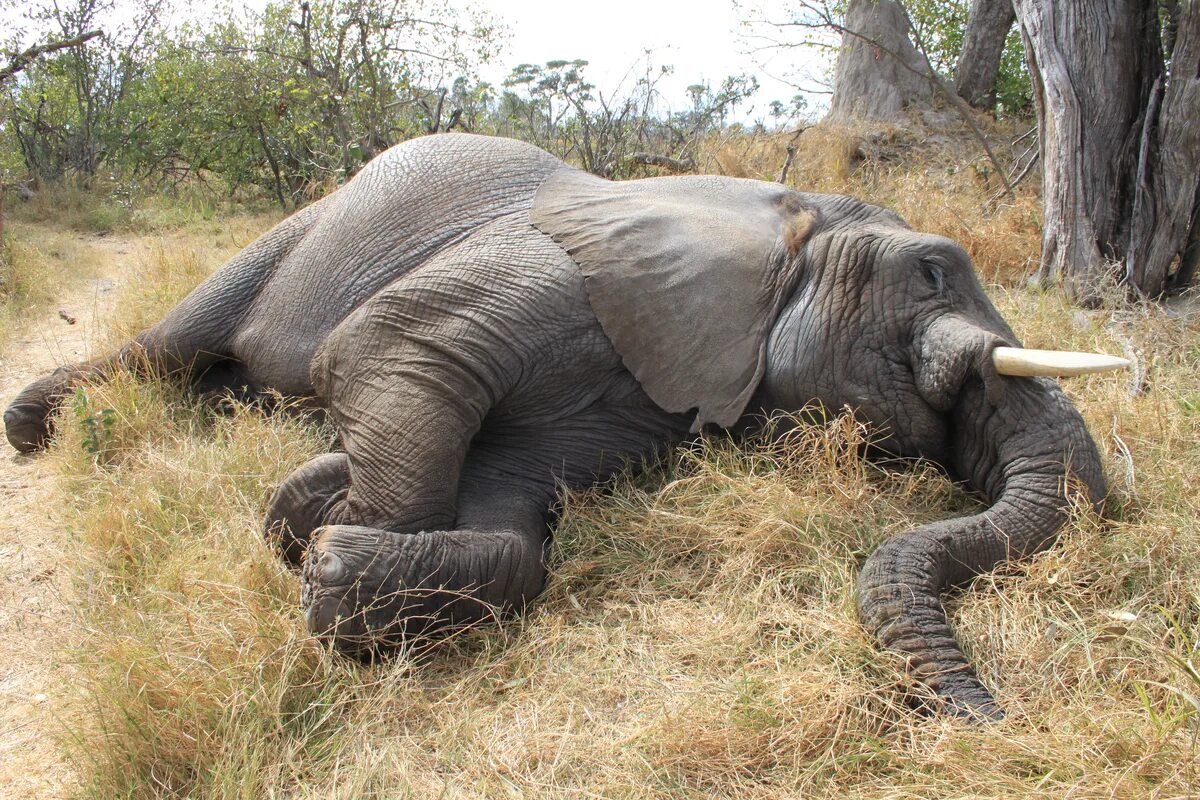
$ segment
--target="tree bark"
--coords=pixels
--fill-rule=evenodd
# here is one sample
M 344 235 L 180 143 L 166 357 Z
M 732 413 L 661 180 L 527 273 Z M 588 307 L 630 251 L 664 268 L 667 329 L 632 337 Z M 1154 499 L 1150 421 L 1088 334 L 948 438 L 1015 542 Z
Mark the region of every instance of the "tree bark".
M 1172 279 L 1172 290 L 1181 290 L 1191 286 L 1195 278 L 1200 262 L 1200 188 L 1194 201 L 1189 237 L 1180 255 L 1180 262 L 1179 267 Z
M 1145 296 L 1157 296 L 1167 288 L 1169 268 L 1176 255 L 1184 251 L 1192 225 L 1194 204 L 1200 179 L 1200 63 L 1200 2 L 1187 2 L 1177 9 L 1177 29 L 1173 38 L 1169 79 L 1157 81 L 1146 116 L 1135 193 L 1130 244 L 1125 264 L 1127 282 Z M 1157 119 L 1152 111 L 1158 106 Z M 1180 275 L 1185 281 L 1191 276 Z
M 1130 239 L 1141 141 L 1153 85 L 1162 75 L 1157 6 L 1144 0 L 1093 0 L 1089 3 L 1057 2 L 1050 0 L 1013 0 L 1032 78 L 1039 125 L 1045 212 L 1042 261 L 1036 277 L 1043 282 L 1063 282 L 1076 300 L 1088 306 L 1098 303 L 1107 285 L 1120 276 L 1119 264 L 1125 260 Z
M 1011 0 L 972 0 L 964 33 L 963 46 L 956 67 L 956 90 L 959 96 L 976 108 L 991 111 L 996 105 L 996 84 L 1002 55 L 1008 33 L 1015 20 L 1015 11 Z
M 843 42 L 835 69 L 834 90 L 828 120 L 836 123 L 863 120 L 897 123 L 906 121 L 902 110 L 912 102 L 929 100 L 932 94 L 930 83 L 921 76 L 926 73 L 925 61 L 909 39 L 907 16 L 896 0 L 850 0 L 842 26 Z

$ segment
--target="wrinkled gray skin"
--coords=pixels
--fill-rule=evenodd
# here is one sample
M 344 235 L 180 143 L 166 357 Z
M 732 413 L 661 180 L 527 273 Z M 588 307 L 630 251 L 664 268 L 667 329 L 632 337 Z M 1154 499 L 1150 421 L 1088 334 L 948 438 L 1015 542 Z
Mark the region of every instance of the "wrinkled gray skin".
M 522 608 L 542 590 L 549 516 L 560 488 L 594 485 L 628 462 L 650 459 L 707 423 L 744 430 L 769 411 L 800 409 L 814 400 L 833 410 L 848 406 L 885 434 L 880 450 L 935 461 L 986 499 L 991 508 L 974 516 L 934 523 L 888 540 L 862 567 L 858 588 L 862 619 L 883 645 L 908 655 L 912 671 L 956 714 L 995 718 L 1002 713 L 956 646 L 938 595 L 1005 561 L 1048 547 L 1066 518 L 1064 486 L 1071 475 L 1097 504 L 1106 490 L 1097 452 L 1081 418 L 1053 381 L 996 376 L 988 356 L 993 347 L 1018 343 L 981 289 L 965 251 L 945 238 L 913 232 L 895 214 L 846 197 L 797 193 L 775 184 L 716 177 L 677 177 L 610 183 L 567 168 L 550 155 L 517 141 L 443 134 L 407 142 L 384 153 L 339 191 L 282 222 L 217 271 L 160 322 L 112 357 L 59 370 L 29 386 L 4 414 L 8 441 L 23 452 L 46 445 L 51 412 L 78 381 L 124 366 L 159 376 L 185 375 L 199 391 L 314 396 L 336 425 L 345 450 L 321 456 L 289 475 L 272 500 L 266 528 L 287 559 L 302 566 L 303 604 L 308 625 L 343 651 L 362 655 L 392 648 L 409 635 L 454 627 Z

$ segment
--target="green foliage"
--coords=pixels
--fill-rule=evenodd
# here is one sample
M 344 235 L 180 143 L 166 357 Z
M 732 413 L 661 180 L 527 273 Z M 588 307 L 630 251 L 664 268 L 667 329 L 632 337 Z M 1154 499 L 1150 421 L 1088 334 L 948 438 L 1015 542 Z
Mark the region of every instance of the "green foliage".
M 595 173 L 610 176 L 628 174 L 638 150 L 691 160 L 702 137 L 727 123 L 730 113 L 758 88 L 753 76 L 733 76 L 716 85 L 698 84 L 689 89 L 690 106 L 677 114 L 664 107 L 656 83 L 671 70 L 651 64 L 607 95 L 585 77 L 585 60 L 563 60 L 519 65 L 499 89 L 474 77 L 475 69 L 495 55 L 500 34 L 487 15 L 448 8 L 432 0 L 271 0 L 258 11 L 218 10 L 211 19 L 167 27 L 158 19 L 164 0 L 141 0 L 118 16 L 114 0 L 38 0 L 23 16 L 40 41 L 61 38 L 91 27 L 103 27 L 106 35 L 44 57 L 0 89 L 0 182 L 28 180 L 48 186 L 70 181 L 93 190 L 99 182 L 144 191 L 204 186 L 214 198 L 252 191 L 287 208 L 310 200 L 343 183 L 375 155 L 395 143 L 420 134 L 459 130 L 506 135 L 533 142 Z M 112 203 L 85 227 L 105 232 L 128 222 L 128 203 Z M 780 106 L 776 121 L 792 113 Z
M 1001 59 L 996 87 L 998 108 L 1001 112 L 1014 115 L 1032 113 L 1033 89 L 1024 55 L 1024 47 L 1018 30 L 1014 27 L 1009 33 Z
M 904 4 L 922 45 L 935 69 L 944 74 L 952 74 L 961 50 L 971 0 L 906 0 Z
M 23 11 L 24 25 L 37 41 L 60 39 L 99 26 L 105 35 L 43 57 L 0 89 L 0 184 L 22 180 L 44 185 L 117 186 L 127 193 L 81 222 L 83 230 L 108 231 L 131 223 L 134 193 L 201 187 L 212 203 L 249 194 L 290 208 L 321 195 L 347 180 L 367 161 L 396 142 L 422 134 L 458 130 L 504 135 L 532 142 L 598 175 L 621 178 L 644 170 L 642 153 L 669 157 L 679 170 L 694 165 L 703 140 L 729 125 L 734 111 L 759 89 L 750 74 L 690 85 L 683 103 L 670 108 L 658 86 L 671 70 L 648 59 L 612 91 L 602 91 L 588 78 L 588 63 L 577 59 L 518 65 L 499 88 L 477 79 L 475 70 L 494 56 L 501 33 L 486 15 L 446 7 L 432 0 L 270 0 L 257 11 L 219 9 L 206 19 L 169 27 L 159 20 L 166 0 L 137 0 L 118 10 L 115 0 L 37 0 Z M 962 43 L 968 0 L 909 0 L 907 5 L 921 43 L 938 69 L 951 73 Z M 1012 34 L 1005 52 L 998 87 L 1000 108 L 1009 113 L 1027 108 L 1030 94 L 1018 36 Z M 767 112 L 776 127 L 791 123 L 808 110 L 804 96 L 771 103 Z M 0 46 L 15 52 L 16 35 Z M 839 3 L 825 3 L 836 14 Z
M 37 178 L 54 181 L 69 172 L 81 176 L 85 182 L 126 146 L 127 130 L 138 127 L 140 112 L 133 97 L 153 54 L 152 31 L 157 29 L 166 0 L 137 0 L 118 10 L 113 0 L 43 0 L 21 7 L 24 22 L 38 31 L 38 39 L 70 39 L 102 26 L 106 35 L 55 53 L 30 65 L 24 73 L 4 84 L 7 118 L 1 130 L 13 138 L 27 171 Z M 6 43 L 10 52 L 19 50 L 15 36 Z M 9 154 L 0 161 L 6 168 L 14 161 Z
M 159 2 L 143 0 L 130 34 L 115 33 L 43 59 L 5 87 L 6 121 L 0 129 L 0 163 L 10 177 L 20 169 L 46 182 L 77 175 L 86 184 L 103 168 L 134 180 L 172 186 L 190 177 L 217 178 L 229 191 L 251 185 L 270 192 L 280 204 L 296 203 L 321 192 L 325 184 L 342 182 L 372 156 L 394 142 L 430 129 L 418 102 L 449 73 L 469 74 L 494 53 L 497 31 L 481 14 L 449 10 L 430 0 L 315 0 L 301 4 L 276 0 L 248 18 L 227 10 L 214 22 L 168 29 L 158 23 Z M 100 24 L 113 7 L 102 0 L 76 0 L 71 9 L 51 1 L 30 10 L 27 18 L 49 37 Z M 470 93 L 467 83 L 454 84 L 460 97 Z
M 71 405 L 72 411 L 81 429 L 80 448 L 98 459 L 107 451 L 116 417 L 116 410 L 108 408 L 92 411 L 88 396 L 83 388 L 79 387 L 75 391 Z
M 585 78 L 586 60 L 550 61 L 543 65 L 519 64 L 504 82 L 506 88 L 492 114 L 497 126 L 493 132 L 530 141 L 594 173 L 607 177 L 626 177 L 635 169 L 641 152 L 648 151 L 685 163 L 694 162 L 703 137 L 725 126 L 732 111 L 757 91 L 759 82 L 751 75 L 728 76 L 715 90 L 709 82 L 688 86 L 689 108 L 674 113 L 663 104 L 657 83 L 673 71 L 668 66 L 656 67 L 648 57 L 627 91 L 621 86 L 607 96 Z

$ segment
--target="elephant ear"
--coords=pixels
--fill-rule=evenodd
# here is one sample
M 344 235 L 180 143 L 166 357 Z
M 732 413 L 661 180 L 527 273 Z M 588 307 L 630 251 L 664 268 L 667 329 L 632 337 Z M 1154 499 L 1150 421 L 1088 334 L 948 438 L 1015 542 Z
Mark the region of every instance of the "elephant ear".
M 654 402 L 668 412 L 698 411 L 693 430 L 709 422 L 728 427 L 740 417 L 764 373 L 766 342 L 769 331 L 795 285 L 799 251 L 815 222 L 815 212 L 805 207 L 800 195 L 774 183 L 709 176 L 665 177 L 614 183 L 571 168 L 551 175 L 537 192 L 529 217 L 535 227 L 559 243 L 582 269 L 590 303 L 604 330 L 627 367 Z

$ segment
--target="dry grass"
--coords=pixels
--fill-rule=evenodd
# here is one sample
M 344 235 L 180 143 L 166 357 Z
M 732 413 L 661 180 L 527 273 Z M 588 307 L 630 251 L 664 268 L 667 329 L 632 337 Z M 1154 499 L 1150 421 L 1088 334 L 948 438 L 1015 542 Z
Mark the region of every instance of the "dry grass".
M 90 389 L 66 415 L 52 461 L 58 471 L 70 540 L 64 556 L 80 587 L 75 650 L 64 655 L 82 692 L 64 736 L 96 797 L 1101 797 L 1183 797 L 1200 782 L 1197 653 L 1200 609 L 1200 499 L 1192 488 L 1200 457 L 1200 321 L 1152 307 L 1082 313 L 1054 293 L 995 286 L 997 303 L 1028 343 L 1134 352 L 1142 364 L 1135 393 L 1125 378 L 1098 375 L 1068 385 L 1104 451 L 1113 485 L 1110 520 L 1080 517 L 1056 548 L 1030 563 L 979 580 L 952 604 L 959 635 L 1011 716 L 1000 725 L 972 728 L 912 712 L 905 699 L 914 691 L 895 657 L 878 653 L 856 623 L 851 593 L 856 565 L 886 535 L 973 507 L 970 499 L 929 470 L 886 472 L 856 457 L 864 433 L 847 418 L 800 429 L 785 444 L 707 442 L 679 453 L 656 473 L 619 481 L 611 492 L 571 496 L 555 535 L 552 583 L 525 620 L 462 634 L 425 656 L 367 669 L 330 656 L 305 636 L 297 609 L 296 579 L 274 559 L 257 532 L 265 500 L 279 478 L 325 446 L 323 434 L 287 417 L 264 418 L 250 409 L 219 417 L 167 389 L 122 380 Z M 209 261 L 174 247 L 146 261 L 118 328 L 124 332 L 157 315 L 205 271 Z M 978 185 L 965 199 L 937 186 L 946 176 L 897 172 L 871 179 L 910 218 L 937 220 L 945 207 L 977 207 L 984 196 Z M 1031 257 L 1037 239 L 1018 223 L 985 219 L 976 209 L 968 224 L 983 232 L 1013 224 L 1013 240 L 970 244 L 1005 260 Z
M 197 281 L 283 215 L 273 211 L 219 218 L 214 208 L 193 200 L 172 206 L 161 199 L 131 211 L 108 194 L 59 187 L 37 193 L 32 201 L 13 206 L 5 224 L 4 240 L 0 244 L 0 350 L 26 319 L 50 309 L 70 288 L 120 272 L 119 278 L 130 278 L 128 262 L 157 262 L 142 268 L 147 285 L 123 298 L 123 314 L 110 339 L 120 343 L 161 316 L 161 310 L 179 300 Z M 123 227 L 89 226 L 89 215 L 99 218 L 122 214 L 128 217 Z M 71 309 L 77 315 L 86 309 Z
M 96 277 L 104 259 L 103 254 L 73 233 L 32 224 L 7 222 L 5 237 L 0 246 L 0 348 L 23 318 L 51 305 L 62 294 L 64 287 Z

